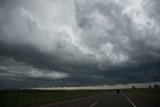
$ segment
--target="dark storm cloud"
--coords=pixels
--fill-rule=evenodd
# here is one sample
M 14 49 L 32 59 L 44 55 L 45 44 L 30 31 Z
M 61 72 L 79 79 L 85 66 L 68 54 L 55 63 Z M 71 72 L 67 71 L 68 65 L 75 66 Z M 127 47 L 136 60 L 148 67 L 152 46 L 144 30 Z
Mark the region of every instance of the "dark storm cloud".
M 160 3 L 160 1 L 158 0 L 152 0 L 154 1 L 149 0 L 145 0 L 142 5 L 143 8 L 145 9 L 148 16 L 149 17 L 152 19 L 154 19 L 154 22 L 155 20 L 157 24 L 160 24 L 159 19 L 160 21 L 160 9 L 158 8 Z
M 125 0 L 68 0 L 69 1 L 61 0 L 41 0 L 38 2 L 35 0 L 30 1 L 20 0 L 1 0 L 0 4 L 0 79 L 1 87 L 8 88 L 18 87 L 59 86 L 78 86 L 87 85 L 122 84 L 160 81 L 160 39 L 159 10 L 158 8 L 159 0 L 137 0 L 133 1 Z

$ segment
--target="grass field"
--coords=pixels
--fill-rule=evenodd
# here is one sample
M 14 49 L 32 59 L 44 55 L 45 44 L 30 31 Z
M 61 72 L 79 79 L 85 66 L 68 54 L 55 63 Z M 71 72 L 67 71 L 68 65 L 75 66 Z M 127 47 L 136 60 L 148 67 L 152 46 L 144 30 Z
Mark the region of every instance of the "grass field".
M 149 98 L 157 101 L 160 102 L 160 88 L 138 88 L 140 89 L 130 90 L 126 90 L 136 95 L 147 97 Z
M 74 90 L 76 91 L 71 90 L 65 91 L 66 90 L 52 91 L 48 91 L 32 90 L 10 90 L 2 91 L 1 89 L 0 94 L 0 106 L 3 107 L 21 107 L 33 105 L 38 104 L 52 102 L 58 102 L 72 99 L 77 98 L 89 96 L 106 92 L 106 90 Z
M 0 107 L 22 107 L 35 105 L 43 103 L 56 102 L 64 101 L 77 98 L 89 96 L 98 94 L 110 91 L 115 91 L 113 90 L 63 90 L 55 91 L 37 90 L 0 90 Z M 133 89 L 122 90 L 133 94 L 142 96 L 150 98 L 154 100 L 156 100 L 160 102 L 160 88 L 143 88 L 139 89 L 131 90 Z

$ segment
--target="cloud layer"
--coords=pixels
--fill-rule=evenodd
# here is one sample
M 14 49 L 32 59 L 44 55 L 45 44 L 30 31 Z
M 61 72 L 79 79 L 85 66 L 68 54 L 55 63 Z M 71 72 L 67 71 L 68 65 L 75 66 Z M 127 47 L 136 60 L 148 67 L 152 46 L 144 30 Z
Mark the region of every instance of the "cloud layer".
M 132 1 L 128 0 L 63 0 L 39 0 L 39 3 L 35 0 L 0 0 L 0 80 L 0 87 L 4 88 L 23 87 L 54 86 L 75 86 L 92 85 L 115 84 L 140 83 L 147 82 L 155 82 L 160 81 L 160 20 L 159 22 L 160 17 L 159 0 L 136 0 Z

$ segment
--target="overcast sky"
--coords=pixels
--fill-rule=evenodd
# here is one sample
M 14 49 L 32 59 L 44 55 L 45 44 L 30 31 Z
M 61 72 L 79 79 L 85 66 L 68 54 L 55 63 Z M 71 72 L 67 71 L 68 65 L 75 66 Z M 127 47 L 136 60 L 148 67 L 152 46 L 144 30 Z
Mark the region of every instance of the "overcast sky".
M 160 81 L 160 7 L 160 0 L 0 0 L 0 88 L 28 87 L 63 86 L 76 86 L 99 85 L 110 85 L 135 83 L 158 82 Z

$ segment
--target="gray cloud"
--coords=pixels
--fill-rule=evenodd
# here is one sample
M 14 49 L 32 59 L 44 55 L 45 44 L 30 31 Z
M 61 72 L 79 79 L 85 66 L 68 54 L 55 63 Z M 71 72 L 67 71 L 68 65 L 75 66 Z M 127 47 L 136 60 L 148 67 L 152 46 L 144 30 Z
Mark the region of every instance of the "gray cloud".
M 160 66 L 160 33 L 159 16 L 160 16 L 158 7 L 159 1 L 157 0 L 137 0 L 133 1 L 125 0 L 120 1 L 118 0 L 60 0 L 41 0 L 38 2 L 35 0 L 30 1 L 20 0 L 0 0 L 0 33 L 1 31 L 0 40 L 0 78 L 1 87 L 21 87 L 44 86 L 73 86 L 113 84 L 121 84 L 145 82 L 151 82 L 160 81 L 159 64 Z

